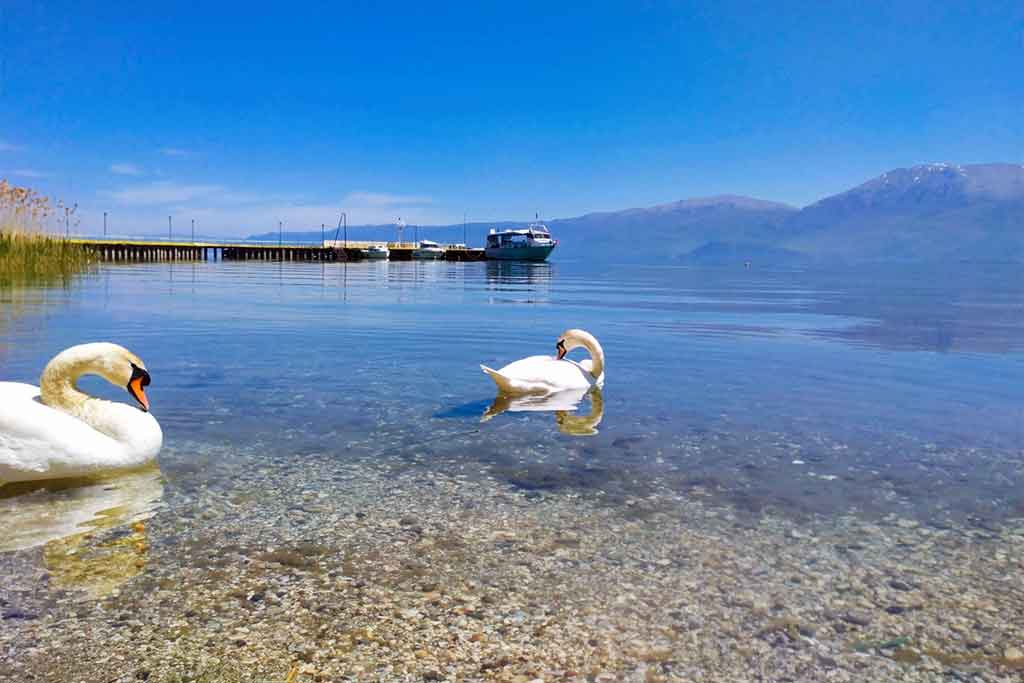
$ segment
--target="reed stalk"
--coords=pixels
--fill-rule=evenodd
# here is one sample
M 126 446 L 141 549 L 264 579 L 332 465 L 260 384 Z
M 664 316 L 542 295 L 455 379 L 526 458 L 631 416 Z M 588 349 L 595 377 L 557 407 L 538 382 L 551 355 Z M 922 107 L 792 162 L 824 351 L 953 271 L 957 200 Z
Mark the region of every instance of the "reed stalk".
M 56 215 L 63 215 L 65 207 L 59 203 L 53 204 L 45 197 L 28 188 L 17 187 L 0 178 L 0 286 L 69 284 L 74 276 L 89 269 L 94 262 L 93 256 L 85 249 L 47 231 Z M 74 208 L 67 208 L 67 216 L 74 214 Z

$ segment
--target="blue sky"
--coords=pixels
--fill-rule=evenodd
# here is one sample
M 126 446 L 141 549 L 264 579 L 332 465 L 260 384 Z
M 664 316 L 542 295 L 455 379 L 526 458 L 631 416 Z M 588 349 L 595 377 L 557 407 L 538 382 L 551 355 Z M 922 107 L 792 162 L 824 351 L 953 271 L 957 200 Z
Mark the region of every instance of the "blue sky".
M 737 193 L 803 205 L 896 167 L 925 162 L 1024 161 L 1024 3 L 1016 2 L 592 3 L 302 3 L 211 7 L 190 3 L 142 3 L 130 9 L 107 3 L 0 3 L 0 176 L 79 205 L 83 232 L 97 230 L 103 210 L 110 211 L 111 231 L 144 233 L 164 231 L 169 214 L 183 227 L 194 217 L 205 234 L 247 234 L 275 229 L 279 220 L 293 230 L 335 223 L 339 209 L 347 209 L 351 223 L 388 222 L 401 215 L 408 223 L 460 222 L 464 213 L 472 220 L 562 217 L 723 193 Z

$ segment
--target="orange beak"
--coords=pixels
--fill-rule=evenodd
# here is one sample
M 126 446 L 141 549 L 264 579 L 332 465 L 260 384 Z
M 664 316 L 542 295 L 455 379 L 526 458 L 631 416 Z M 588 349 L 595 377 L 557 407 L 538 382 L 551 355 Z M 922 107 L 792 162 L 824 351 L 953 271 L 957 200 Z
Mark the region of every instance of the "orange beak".
M 143 410 L 147 412 L 149 411 L 149 401 L 145 394 L 143 387 L 143 376 L 140 376 L 131 380 L 128 386 L 129 392 L 140 405 Z

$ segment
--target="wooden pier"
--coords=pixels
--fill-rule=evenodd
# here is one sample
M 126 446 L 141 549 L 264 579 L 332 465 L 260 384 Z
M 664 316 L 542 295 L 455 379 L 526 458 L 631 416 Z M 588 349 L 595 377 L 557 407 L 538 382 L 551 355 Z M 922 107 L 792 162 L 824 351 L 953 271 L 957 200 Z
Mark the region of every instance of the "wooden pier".
M 357 261 L 363 259 L 362 250 L 376 243 L 350 241 L 346 243 L 327 241 L 322 245 L 310 244 L 223 243 L 217 242 L 184 242 L 129 239 L 71 238 L 68 242 L 80 245 L 93 252 L 103 261 L 116 262 L 201 261 Z M 451 261 L 485 261 L 484 249 L 471 249 L 459 246 L 445 247 L 445 259 Z M 410 261 L 417 246 L 412 243 L 386 243 L 392 261 Z

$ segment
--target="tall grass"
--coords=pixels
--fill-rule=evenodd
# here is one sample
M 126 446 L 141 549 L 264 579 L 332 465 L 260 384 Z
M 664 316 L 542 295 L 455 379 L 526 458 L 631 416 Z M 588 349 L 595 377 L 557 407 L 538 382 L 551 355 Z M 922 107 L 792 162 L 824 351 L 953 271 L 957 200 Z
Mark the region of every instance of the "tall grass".
M 46 232 L 56 211 L 64 209 L 69 217 L 75 211 L 60 204 L 52 205 L 48 199 L 28 188 L 17 187 L 0 178 L 0 286 L 67 284 L 77 274 L 89 268 L 94 260 L 91 254 L 83 247 L 69 243 Z

